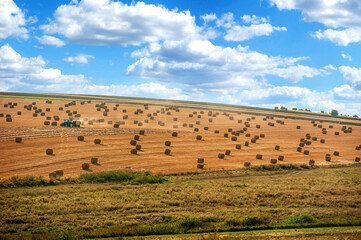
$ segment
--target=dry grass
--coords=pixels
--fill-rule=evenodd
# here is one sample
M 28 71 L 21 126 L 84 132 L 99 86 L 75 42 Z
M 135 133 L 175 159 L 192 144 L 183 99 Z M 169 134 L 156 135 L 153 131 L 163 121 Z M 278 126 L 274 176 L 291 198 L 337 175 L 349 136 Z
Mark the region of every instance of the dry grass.
M 361 185 L 360 168 L 356 166 L 341 168 L 320 168 L 302 171 L 297 174 L 286 170 L 262 172 L 253 169 L 226 171 L 192 175 L 172 176 L 176 179 L 173 183 L 148 185 L 128 186 L 112 183 L 84 184 L 75 184 L 45 187 L 24 188 L 0 190 L 0 234 L 13 234 L 42 233 L 42 237 L 65 234 L 79 234 L 83 237 L 101 237 L 167 233 L 174 233 L 180 229 L 184 232 L 241 229 L 245 227 L 258 227 L 267 228 L 288 226 L 288 221 L 291 216 L 306 214 L 316 219 L 316 226 L 360 225 L 361 213 Z M 242 219 L 246 217 L 264 219 L 252 226 L 227 226 L 226 221 L 231 218 Z M 185 220 L 189 216 L 195 216 L 190 225 L 201 223 L 190 228 L 179 228 L 180 224 L 190 224 Z

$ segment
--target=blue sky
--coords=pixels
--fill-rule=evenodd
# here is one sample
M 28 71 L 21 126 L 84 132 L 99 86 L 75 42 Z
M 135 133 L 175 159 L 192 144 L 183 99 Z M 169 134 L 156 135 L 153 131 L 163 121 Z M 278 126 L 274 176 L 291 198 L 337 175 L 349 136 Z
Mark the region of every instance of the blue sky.
M 112 95 L 203 101 L 266 107 L 280 106 L 306 108 L 316 111 L 336 109 L 342 114 L 361 115 L 361 2 L 357 0 L 281 0 L 207 1 L 203 0 L 163 1 L 116 1 L 104 0 L 60 1 L 0 0 L 0 91 L 10 91 Z

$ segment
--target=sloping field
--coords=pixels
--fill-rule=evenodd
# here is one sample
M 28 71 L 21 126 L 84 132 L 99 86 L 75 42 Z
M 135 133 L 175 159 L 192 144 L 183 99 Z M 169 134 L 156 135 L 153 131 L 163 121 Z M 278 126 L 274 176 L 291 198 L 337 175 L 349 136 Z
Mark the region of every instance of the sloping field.
M 48 176 L 50 172 L 62 169 L 66 177 L 75 176 L 87 172 L 97 172 L 111 170 L 127 170 L 172 173 L 195 171 L 202 171 L 197 165 L 197 158 L 204 158 L 204 169 L 211 170 L 243 168 L 245 161 L 255 165 L 270 164 L 271 159 L 276 159 L 278 163 L 286 163 L 308 164 L 311 159 L 318 165 L 341 163 L 352 163 L 361 156 L 361 120 L 347 117 L 332 118 L 328 115 L 297 112 L 278 112 L 271 109 L 261 109 L 227 105 L 177 101 L 94 96 L 4 93 L 0 99 L 0 177 L 8 177 L 16 175 L 39 175 Z M 69 118 L 81 121 L 81 128 L 68 128 L 60 127 L 60 123 Z M 90 169 L 82 170 L 82 163 L 90 163 Z M 139 138 L 134 145 L 129 144 L 136 134 Z M 231 153 L 220 160 L 219 154 L 225 154 L 228 149 Z M 137 144 L 139 149 L 135 155 L 130 152 Z M 90 159 L 98 157 L 98 164 L 91 164 Z M 53 149 L 53 154 L 47 156 L 46 149 Z M 15 143 L 16 137 L 22 137 L 22 143 Z M 95 144 L 94 139 L 101 139 L 101 144 Z M 331 161 L 326 161 L 326 154 L 330 154 Z M 84 136 L 84 141 L 79 141 L 77 136 Z M 171 141 L 170 146 L 165 146 L 165 141 Z M 256 154 L 262 154 L 261 159 L 256 158 Z M 170 150 L 170 154 L 165 154 L 166 149 Z M 145 134 L 141 135 L 140 130 L 144 130 Z M 274 149 L 277 144 L 280 150 Z M 175 138 L 173 132 L 178 134 Z

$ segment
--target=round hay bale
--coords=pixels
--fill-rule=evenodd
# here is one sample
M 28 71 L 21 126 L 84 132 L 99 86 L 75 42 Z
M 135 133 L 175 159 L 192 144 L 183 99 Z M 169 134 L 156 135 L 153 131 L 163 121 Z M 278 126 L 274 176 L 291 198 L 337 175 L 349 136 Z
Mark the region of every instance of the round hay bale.
M 79 141 L 84 141 L 84 136 L 78 136 L 77 139 Z
M 219 134 L 221 132 L 219 130 L 215 130 L 214 132 L 215 134 Z
M 208 131 L 206 130 L 210 129 L 208 127 L 204 127 L 204 130 Z
M 228 133 L 224 133 L 224 137 L 228 138 L 226 137 L 228 137 Z
M 12 122 L 12 118 L 11 117 L 7 117 L 6 120 L 6 122 Z
M 254 138 L 252 138 L 251 141 L 251 143 L 256 143 L 257 140 Z
M 63 170 L 58 170 L 54 171 L 56 175 L 57 176 L 62 177 L 64 173 L 63 174 Z
M 251 164 L 250 162 L 244 162 L 244 167 L 248 168 L 252 165 Z
M 237 141 L 237 137 L 234 136 L 230 139 L 233 141 Z
M 317 137 L 312 137 L 313 142 L 314 141 L 317 141 Z
M 130 153 L 136 155 L 138 151 L 137 149 L 131 149 Z
M 256 125 L 256 128 L 260 128 L 261 126 L 260 125 Z
M 232 128 L 228 128 L 228 132 L 232 132 Z
M 198 140 L 202 140 L 202 136 L 201 135 L 197 135 L 196 138 Z
M 194 124 L 189 124 L 189 128 L 193 128 L 194 126 Z
M 178 135 L 178 133 L 177 132 L 173 132 L 172 135 L 172 137 L 177 137 Z
M 311 145 L 312 141 L 307 141 L 307 139 L 304 143 L 306 144 L 304 145 Z
M 141 150 L 142 146 L 140 145 L 136 145 L 136 150 L 139 151 Z
M 171 151 L 170 149 L 165 149 L 165 153 L 166 155 L 170 155 Z
M 135 140 L 130 140 L 130 145 L 136 146 L 137 145 L 137 141 Z
M 276 145 L 275 148 L 275 150 L 280 150 L 280 146 L 278 145 Z
M 265 134 L 260 134 L 261 139 L 262 138 L 265 138 Z
M 119 123 L 116 123 L 112 126 L 115 128 L 119 128 Z
M 204 163 L 204 158 L 198 158 L 197 161 L 197 163 Z
M 300 142 L 299 145 L 299 147 L 304 147 L 305 145 L 305 143 L 304 142 Z
M 16 137 L 15 140 L 16 143 L 22 143 L 22 138 L 20 137 Z
M 45 126 L 50 125 L 50 121 L 44 121 L 44 125 L 47 125 Z
M 33 113 L 33 117 L 37 117 L 39 115 L 37 113 Z
M 297 129 L 301 129 L 301 126 L 298 125 L 296 128 Z
M 249 142 L 247 141 L 245 141 L 245 146 L 249 146 Z
M 333 134 L 338 135 L 339 135 L 339 132 L 336 132 Z
M 46 111 L 49 112 L 50 112 L 50 108 L 46 108 Z
M 96 144 L 101 144 L 101 139 L 95 139 L 94 142 Z
M 19 111 L 18 110 L 17 115 L 22 115 L 22 113 L 23 112 Z
M 309 150 L 304 150 L 304 155 L 309 155 Z
M 53 149 L 46 149 L 46 154 L 49 155 L 53 155 Z
M 83 163 L 82 166 L 83 171 L 84 170 L 88 170 L 90 165 L 87 163 Z
M 219 159 L 224 159 L 225 158 L 225 154 L 221 153 L 219 153 L 218 156 Z
M 145 130 L 140 130 L 139 133 L 141 135 L 145 135 Z
M 325 139 L 320 139 L 320 143 L 325 143 Z
M 140 136 L 139 135 L 135 135 L 134 138 L 134 140 L 139 140 L 140 138 Z
M 355 157 L 355 162 L 360 162 L 360 157 Z
M 309 160 L 309 166 L 314 166 L 315 165 L 315 161 L 313 160 Z
M 57 175 L 56 174 L 55 172 L 51 172 L 50 174 L 49 172 L 49 178 L 51 179 L 55 179 Z
M 284 156 L 280 155 L 279 154 L 278 159 L 279 161 L 283 161 L 284 160 Z
M 260 138 L 258 137 L 260 136 L 256 135 L 253 137 L 257 140 Z
M 256 157 L 256 159 L 262 160 L 262 155 L 261 154 L 257 154 Z
M 339 156 L 339 152 L 338 151 L 334 151 L 333 155 L 335 156 Z
M 203 169 L 204 168 L 204 164 L 202 162 L 201 164 L 197 164 L 197 168 L 199 169 Z
M 225 153 L 225 155 L 230 155 L 231 154 L 231 150 L 226 150 Z
M 302 147 L 298 147 L 297 150 L 297 152 L 302 152 Z
M 246 137 L 251 137 L 251 135 L 252 134 L 248 133 L 247 132 Z
M 323 133 L 321 134 L 327 134 L 327 131 L 325 130 L 321 132 Z
M 171 141 L 165 141 L 165 146 L 171 146 Z
M 57 126 L 57 122 L 53 122 L 52 121 L 51 126 Z
M 173 125 L 173 128 L 178 128 L 178 125 Z M 164 126 L 164 123 L 162 123 L 161 126 Z
M 237 149 L 241 149 L 241 144 L 238 144 L 234 147 Z
M 272 164 L 276 164 L 277 163 L 277 159 L 271 159 L 270 162 Z

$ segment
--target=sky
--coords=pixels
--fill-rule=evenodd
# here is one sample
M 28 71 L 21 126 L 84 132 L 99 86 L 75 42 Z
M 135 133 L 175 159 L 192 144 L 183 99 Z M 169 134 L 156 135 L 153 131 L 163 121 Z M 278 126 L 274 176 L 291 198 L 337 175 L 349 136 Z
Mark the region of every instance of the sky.
M 309 109 L 315 112 L 337 110 L 342 114 L 361 116 L 361 0 L 225 0 L 221 1 L 209 0 L 154 0 L 150 1 L 72 0 L 51 1 L 47 0 L 0 0 L 0 91 L 12 92 L 60 93 L 126 96 L 212 102 L 272 108 L 283 106 L 288 108 Z

